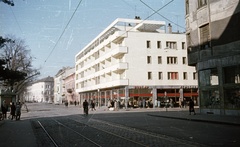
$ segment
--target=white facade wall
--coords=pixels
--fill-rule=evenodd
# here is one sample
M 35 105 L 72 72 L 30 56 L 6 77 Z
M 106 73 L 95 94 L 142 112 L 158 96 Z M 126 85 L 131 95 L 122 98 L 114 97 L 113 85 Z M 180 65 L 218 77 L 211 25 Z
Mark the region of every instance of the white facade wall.
M 44 83 L 42 82 L 38 83 L 36 83 L 32 85 L 32 95 L 33 101 L 42 102 L 43 102 L 44 98 L 43 92 L 44 94 L 44 88 L 43 90 L 44 86 Z
M 118 19 L 114 22 L 99 35 L 76 55 L 76 92 L 80 93 L 90 91 L 107 88 L 111 88 L 121 86 L 155 86 L 166 87 L 178 85 L 181 86 L 197 86 L 197 79 L 193 79 L 193 74 L 195 71 L 194 67 L 187 66 L 188 63 L 182 64 L 182 58 L 187 56 L 187 50 L 182 48 L 182 43 L 187 41 L 186 40 L 185 34 L 169 34 L 165 33 L 165 30 L 157 30 L 153 28 L 165 27 L 165 23 L 161 21 L 149 21 L 122 19 Z M 166 49 L 166 41 L 172 41 L 177 43 L 177 49 Z M 168 80 L 168 72 L 178 72 L 178 80 Z M 177 57 L 177 64 L 167 64 L 167 57 Z M 187 80 L 183 80 L 183 72 L 188 72 Z M 161 49 L 157 48 L 157 42 L 161 40 Z M 150 56 L 151 60 L 150 64 L 147 63 L 147 56 Z M 162 60 L 161 64 L 158 63 L 158 56 L 161 56 Z M 148 79 L 148 72 L 152 73 L 151 79 Z M 122 21 L 124 25 L 120 27 L 117 25 Z M 150 48 L 147 48 L 147 41 L 150 41 Z M 162 79 L 159 79 L 159 72 L 162 72 Z M 141 28 L 141 22 L 145 23 L 143 24 Z M 114 28 L 122 29 L 121 31 Z M 128 20 L 130 25 L 128 25 Z
M 62 76 L 57 76 L 59 77 L 55 77 L 54 80 L 54 103 L 57 104 L 61 104 L 62 102 L 62 97 L 63 93 L 62 86 Z

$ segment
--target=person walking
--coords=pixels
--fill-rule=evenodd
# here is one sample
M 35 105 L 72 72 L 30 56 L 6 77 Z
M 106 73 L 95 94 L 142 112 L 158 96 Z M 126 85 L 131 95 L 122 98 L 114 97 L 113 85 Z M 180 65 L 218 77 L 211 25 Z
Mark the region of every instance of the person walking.
M 86 99 L 83 103 L 84 112 L 87 116 L 88 114 L 88 105 L 89 105 Z
M 189 104 L 189 114 L 190 116 L 192 111 L 193 112 L 195 116 L 196 114 L 194 108 L 194 103 L 192 99 L 190 99 Z
M 20 120 L 21 114 L 21 107 L 20 102 L 17 102 L 16 107 L 16 121 L 19 120 Z
M 7 117 L 7 113 L 8 107 L 5 100 L 4 100 L 2 105 L 1 106 L 2 116 L 2 120 L 6 119 Z
M 13 101 L 11 107 L 11 112 L 10 113 L 12 117 L 11 119 L 12 121 L 15 116 L 16 107 Z
M 91 102 L 91 107 L 92 111 L 95 110 L 96 112 L 95 105 L 95 104 L 93 100 Z

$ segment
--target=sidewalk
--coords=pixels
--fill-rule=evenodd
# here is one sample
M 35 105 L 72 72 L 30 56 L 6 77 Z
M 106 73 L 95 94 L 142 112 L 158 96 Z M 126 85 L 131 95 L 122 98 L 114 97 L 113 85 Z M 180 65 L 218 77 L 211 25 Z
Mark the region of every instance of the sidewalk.
M 131 109 L 125 110 L 127 109 L 121 109 L 117 111 L 110 111 L 110 113 L 123 112 L 149 112 L 147 115 L 155 117 L 160 117 L 174 119 L 178 119 L 190 121 L 194 121 L 210 123 L 223 124 L 227 125 L 231 125 L 240 126 L 240 116 L 219 115 L 213 114 L 200 114 L 198 108 L 195 108 L 196 114 L 197 115 L 189 115 L 189 113 L 188 108 L 159 108 L 141 109 L 135 108 L 137 109 Z M 106 111 L 109 112 L 109 111 L 110 110 Z

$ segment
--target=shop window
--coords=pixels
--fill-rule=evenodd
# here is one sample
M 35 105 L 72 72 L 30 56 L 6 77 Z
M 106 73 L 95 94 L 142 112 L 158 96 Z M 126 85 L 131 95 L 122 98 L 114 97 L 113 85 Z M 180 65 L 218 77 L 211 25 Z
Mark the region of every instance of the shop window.
M 239 84 L 240 82 L 240 65 L 236 66 L 226 67 L 222 70 L 224 70 L 225 79 L 224 77 L 225 82 L 223 83 L 232 83 Z
M 204 108 L 220 108 L 220 98 L 218 89 L 214 89 L 216 88 L 209 90 L 205 90 L 201 91 L 201 99 L 200 97 L 201 103 L 201 107 Z
M 218 73 L 216 68 L 212 68 L 214 69 L 202 70 L 204 71 L 199 71 L 199 82 L 201 86 L 207 86 L 216 85 L 220 84 L 218 82 Z
M 227 89 L 228 88 L 224 89 L 224 104 L 225 108 L 232 109 L 239 109 L 240 107 L 240 88 L 229 88 Z

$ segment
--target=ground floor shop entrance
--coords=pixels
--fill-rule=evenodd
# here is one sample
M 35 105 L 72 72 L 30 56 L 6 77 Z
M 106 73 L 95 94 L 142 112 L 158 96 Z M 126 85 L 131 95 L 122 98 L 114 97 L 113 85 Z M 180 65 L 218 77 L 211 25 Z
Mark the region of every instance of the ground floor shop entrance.
M 98 89 L 94 91 L 83 92 L 79 93 L 80 97 L 80 101 L 81 103 L 85 100 L 94 102 L 96 107 L 103 107 L 101 106 L 113 107 L 117 109 L 126 108 L 144 108 L 169 107 L 185 107 L 190 99 L 194 99 L 195 105 L 199 105 L 198 94 L 198 90 L 197 86 L 126 86 L 124 87 L 116 87 L 109 89 Z

